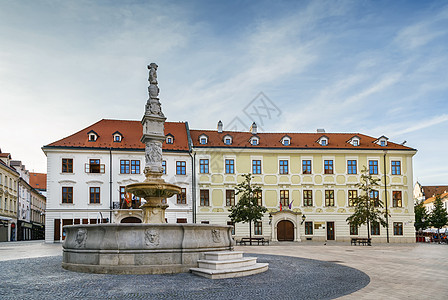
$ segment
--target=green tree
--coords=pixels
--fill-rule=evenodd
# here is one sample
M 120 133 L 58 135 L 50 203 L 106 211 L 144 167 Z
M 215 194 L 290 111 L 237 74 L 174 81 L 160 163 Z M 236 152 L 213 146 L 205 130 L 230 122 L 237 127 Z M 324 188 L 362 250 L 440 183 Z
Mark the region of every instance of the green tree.
M 244 223 L 249 222 L 250 238 L 250 243 L 252 246 L 252 239 L 251 241 L 252 234 L 251 223 L 260 220 L 263 216 L 263 215 L 267 210 L 267 208 L 258 204 L 258 199 L 257 195 L 262 192 L 260 186 L 255 186 L 251 185 L 252 174 L 246 174 L 242 176 L 246 179 L 242 182 L 236 186 L 236 195 L 240 195 L 239 196 L 238 202 L 229 209 L 230 213 L 229 218 L 235 223 L 243 222 Z
M 429 216 L 424 205 L 423 204 L 423 200 L 418 203 L 414 205 L 415 221 L 414 226 L 416 231 L 422 230 L 426 229 L 429 225 Z
M 440 238 L 440 229 L 444 226 L 448 224 L 448 217 L 446 209 L 443 206 L 442 200 L 440 196 L 441 195 L 437 195 L 435 200 L 434 203 L 434 208 L 431 212 L 429 216 L 430 225 L 438 229 L 437 232 L 439 240 Z
M 370 238 L 370 229 L 371 223 L 379 223 L 384 227 L 388 225 L 385 219 L 386 215 L 386 211 L 384 210 L 384 206 L 381 200 L 372 198 L 371 195 L 379 185 L 380 179 L 374 177 L 370 174 L 368 169 L 364 166 L 361 172 L 361 178 L 357 186 L 362 192 L 353 200 L 353 205 L 355 210 L 353 214 L 346 219 L 347 222 L 356 226 L 367 224 L 367 228 L 368 238 Z

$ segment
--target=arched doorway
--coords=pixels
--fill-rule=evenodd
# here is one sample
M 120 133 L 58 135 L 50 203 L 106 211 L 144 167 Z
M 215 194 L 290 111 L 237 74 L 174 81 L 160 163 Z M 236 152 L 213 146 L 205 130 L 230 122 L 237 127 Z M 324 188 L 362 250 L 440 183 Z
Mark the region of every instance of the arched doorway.
M 285 220 L 281 220 L 277 225 L 277 240 L 280 241 L 294 241 L 294 225 L 291 221 Z
M 120 223 L 142 223 L 142 222 L 139 218 L 133 217 L 127 217 L 123 219 L 122 219 Z

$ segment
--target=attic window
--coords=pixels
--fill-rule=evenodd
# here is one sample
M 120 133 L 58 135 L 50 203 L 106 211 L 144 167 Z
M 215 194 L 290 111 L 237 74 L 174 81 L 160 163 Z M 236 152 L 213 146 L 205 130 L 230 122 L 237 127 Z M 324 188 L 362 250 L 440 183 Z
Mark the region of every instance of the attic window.
M 355 139 L 354 141 L 353 139 L 353 146 L 359 146 L 359 141 Z
M 167 137 L 166 142 L 168 144 L 173 144 L 173 138 L 171 137 Z
M 285 146 L 291 145 L 290 144 L 290 140 L 288 139 L 284 139 L 283 144 Z
M 119 135 L 115 135 L 114 138 L 114 142 L 121 142 L 121 136 Z
M 381 140 L 380 143 L 380 144 L 382 147 L 386 146 L 386 141 L 385 140 Z
M 321 141 L 321 145 L 324 146 L 328 145 L 327 144 L 327 140 L 326 139 L 322 139 Z
M 200 144 L 204 145 L 208 143 L 208 137 L 204 134 L 200 136 L 199 135 L 199 140 Z
M 326 136 L 324 135 L 320 137 L 317 141 L 317 143 L 321 145 L 322 146 L 327 146 L 328 144 L 329 138 Z
M 250 141 L 251 145 L 256 146 L 259 144 L 259 139 L 256 137 L 252 137 Z
M 96 134 L 92 133 L 90 134 L 89 135 L 89 141 L 96 141 L 97 137 Z
M 231 145 L 232 143 L 232 137 L 230 135 L 226 135 L 223 140 L 225 145 Z
M 382 147 L 388 146 L 387 145 L 388 138 L 384 136 L 382 136 L 375 141 L 373 142 L 381 146 Z

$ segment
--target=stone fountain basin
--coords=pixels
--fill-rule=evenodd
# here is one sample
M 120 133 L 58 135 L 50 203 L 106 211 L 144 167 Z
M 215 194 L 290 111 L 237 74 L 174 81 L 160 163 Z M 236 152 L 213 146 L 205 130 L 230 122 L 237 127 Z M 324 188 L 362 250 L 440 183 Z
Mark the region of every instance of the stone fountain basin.
M 188 272 L 190 268 L 198 266 L 197 261 L 203 258 L 205 252 L 214 251 L 226 251 L 233 250 L 234 242 L 231 233 L 232 227 L 228 226 L 201 224 L 93 224 L 91 225 L 74 225 L 64 226 L 66 237 L 63 243 L 63 258 L 62 267 L 68 270 L 92 273 L 123 274 L 159 274 Z
M 162 180 L 157 181 L 148 181 L 137 183 L 130 184 L 126 186 L 126 191 L 134 194 L 135 196 L 147 199 L 151 197 L 163 198 L 167 198 L 171 197 L 175 194 L 181 193 L 181 188 L 173 184 L 167 183 Z

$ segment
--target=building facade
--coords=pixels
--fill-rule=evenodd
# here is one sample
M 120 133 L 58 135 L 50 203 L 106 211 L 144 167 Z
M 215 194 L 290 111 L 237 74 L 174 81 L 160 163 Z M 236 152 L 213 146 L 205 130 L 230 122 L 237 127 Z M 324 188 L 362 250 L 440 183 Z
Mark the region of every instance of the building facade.
M 142 124 L 137 121 L 111 120 L 102 120 L 70 136 L 43 147 L 43 150 L 47 157 L 47 191 L 46 228 L 46 242 L 58 242 L 64 239 L 62 226 L 74 224 L 91 224 L 113 222 L 117 223 L 136 222 L 142 222 L 142 212 L 139 208 L 143 200 L 134 197 L 125 193 L 125 186 L 131 183 L 142 182 L 145 178 L 143 171 L 145 163 L 144 145 L 140 141 L 142 133 Z M 183 193 L 166 200 L 169 205 L 166 215 L 167 222 L 171 223 L 180 222 L 192 222 L 192 202 L 191 159 L 187 131 L 188 124 L 166 122 L 165 127 L 166 140 L 163 144 L 164 178 L 168 182 L 178 184 L 182 189 Z
M 367 237 L 366 227 L 356 228 L 345 221 L 355 211 L 350 201 L 360 193 L 356 185 L 360 180 L 361 171 L 365 166 L 373 176 L 379 178 L 383 184 L 374 191 L 372 198 L 378 198 L 387 203 L 389 216 L 388 228 L 383 228 L 378 225 L 372 226 L 372 241 L 383 242 L 415 242 L 412 178 L 412 158 L 417 150 L 390 142 L 384 136 L 377 139 L 361 134 L 319 133 L 257 133 L 255 123 L 249 132 L 230 132 L 222 131 L 222 124 L 218 123 L 218 131 L 190 130 L 194 152 L 197 183 L 197 223 L 232 224 L 228 217 L 230 208 L 238 199 L 234 187 L 243 180 L 241 175 L 249 173 L 253 174 L 253 183 L 261 187 L 260 203 L 269 209 L 260 222 L 253 224 L 253 234 L 275 241 L 301 241 L 305 240 L 322 241 L 330 240 L 349 241 L 351 237 Z M 235 238 L 249 236 L 249 225 L 244 223 L 235 225 Z
M 0 242 L 7 241 L 17 241 L 17 229 L 18 195 L 18 189 L 19 173 L 10 165 L 11 159 L 11 155 L 8 153 L 2 153 L 0 150 Z

